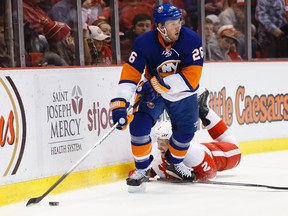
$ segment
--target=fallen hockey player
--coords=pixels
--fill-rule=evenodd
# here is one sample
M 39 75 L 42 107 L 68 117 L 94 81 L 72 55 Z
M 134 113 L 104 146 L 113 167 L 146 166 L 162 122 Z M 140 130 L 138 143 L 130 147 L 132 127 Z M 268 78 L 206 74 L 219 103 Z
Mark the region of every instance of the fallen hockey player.
M 208 90 L 205 90 L 202 94 L 198 96 L 199 112 L 199 117 L 202 123 L 206 128 L 209 134 L 214 141 L 215 142 L 200 143 L 192 141 L 187 154 L 183 162 L 187 167 L 190 167 L 195 175 L 195 180 L 208 180 L 214 178 L 218 171 L 222 171 L 234 168 L 238 165 L 241 159 L 241 153 L 236 140 L 220 117 L 210 108 L 207 105 L 207 98 L 209 94 Z M 179 177 L 170 172 L 166 168 L 165 154 L 168 149 L 169 141 L 171 138 L 173 128 L 171 125 L 170 121 L 163 122 L 155 129 L 154 134 L 157 140 L 154 144 L 152 153 L 153 157 L 151 164 L 151 172 L 149 173 L 149 177 L 153 177 L 157 176 L 168 179 L 174 178 L 179 179 Z M 133 170 L 128 174 L 131 175 L 134 170 Z

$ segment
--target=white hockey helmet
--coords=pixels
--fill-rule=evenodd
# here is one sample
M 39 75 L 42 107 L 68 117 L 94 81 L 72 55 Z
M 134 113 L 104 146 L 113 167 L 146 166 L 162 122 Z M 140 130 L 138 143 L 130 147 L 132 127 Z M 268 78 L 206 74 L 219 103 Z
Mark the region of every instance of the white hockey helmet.
M 163 121 L 165 122 L 161 122 L 157 128 L 155 130 L 155 134 L 156 138 L 163 139 L 170 139 L 170 138 L 172 134 L 172 129 L 170 121 Z

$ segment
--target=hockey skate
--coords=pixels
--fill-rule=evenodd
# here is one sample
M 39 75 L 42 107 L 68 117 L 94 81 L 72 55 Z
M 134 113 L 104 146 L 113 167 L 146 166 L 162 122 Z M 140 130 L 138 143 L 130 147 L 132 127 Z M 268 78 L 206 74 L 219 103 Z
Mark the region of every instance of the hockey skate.
M 128 192 L 131 193 L 140 192 L 144 192 L 146 189 L 146 182 L 150 181 L 149 180 L 149 176 L 150 172 L 151 169 L 149 165 L 149 167 L 145 169 L 136 169 L 134 173 L 129 177 L 126 180 L 126 182 L 128 186 Z
M 194 173 L 192 168 L 190 168 L 183 164 L 183 162 L 179 163 L 180 164 L 175 164 L 171 163 L 166 160 L 166 172 L 170 175 L 178 179 L 185 181 L 190 181 L 192 182 L 196 180 L 196 177 Z
M 206 117 L 209 111 L 208 105 L 207 104 L 207 100 L 209 95 L 209 91 L 205 88 L 203 92 L 199 93 L 198 94 L 198 101 L 199 113 L 199 117 L 201 120 L 203 125 L 206 126 L 210 124 L 210 122 Z

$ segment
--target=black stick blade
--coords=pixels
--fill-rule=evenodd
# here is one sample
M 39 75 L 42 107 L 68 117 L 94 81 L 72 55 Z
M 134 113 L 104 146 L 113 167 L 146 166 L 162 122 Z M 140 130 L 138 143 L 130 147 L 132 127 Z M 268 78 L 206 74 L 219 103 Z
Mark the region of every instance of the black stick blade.
M 26 205 L 27 206 L 31 205 L 32 204 L 36 204 L 40 202 L 43 198 L 42 196 L 38 197 L 29 199 Z

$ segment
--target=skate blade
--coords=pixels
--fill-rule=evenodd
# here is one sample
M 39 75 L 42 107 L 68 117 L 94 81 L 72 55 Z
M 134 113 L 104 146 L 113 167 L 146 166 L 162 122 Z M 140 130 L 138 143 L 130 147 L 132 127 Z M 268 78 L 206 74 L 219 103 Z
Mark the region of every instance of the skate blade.
M 146 182 L 142 183 L 141 185 L 137 186 L 132 186 L 128 185 L 128 192 L 131 193 L 142 193 L 146 191 Z

